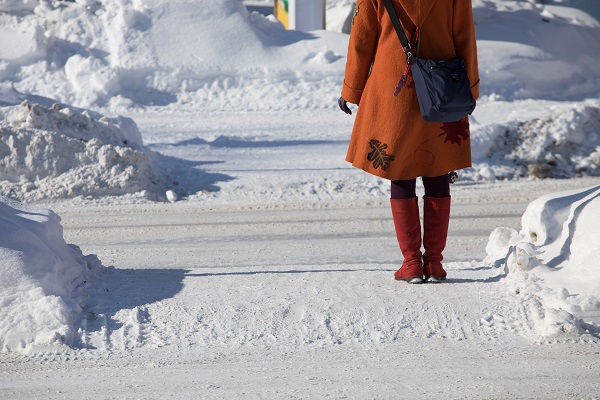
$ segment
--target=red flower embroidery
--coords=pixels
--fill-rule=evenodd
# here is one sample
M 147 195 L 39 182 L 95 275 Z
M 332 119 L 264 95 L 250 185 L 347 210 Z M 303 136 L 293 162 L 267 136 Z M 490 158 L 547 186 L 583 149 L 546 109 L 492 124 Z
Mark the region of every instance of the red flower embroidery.
M 445 143 L 449 141 L 460 146 L 462 144 L 462 140 L 467 140 L 469 137 L 469 124 L 467 119 L 465 119 L 460 121 L 443 123 L 442 127 L 441 127 L 444 132 L 438 136 L 447 135 L 443 142 Z

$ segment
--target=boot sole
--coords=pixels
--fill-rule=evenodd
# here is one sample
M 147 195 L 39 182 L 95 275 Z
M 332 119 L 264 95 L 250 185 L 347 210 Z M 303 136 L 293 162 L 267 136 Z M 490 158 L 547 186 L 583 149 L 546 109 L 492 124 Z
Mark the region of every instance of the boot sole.
M 395 278 L 395 280 L 402 281 L 406 282 L 410 284 L 421 284 L 424 282 L 422 278 L 418 277 L 414 277 L 410 278 Z
M 442 283 L 442 282 L 447 279 L 444 277 L 434 277 L 432 276 L 425 279 L 426 284 L 427 283 Z

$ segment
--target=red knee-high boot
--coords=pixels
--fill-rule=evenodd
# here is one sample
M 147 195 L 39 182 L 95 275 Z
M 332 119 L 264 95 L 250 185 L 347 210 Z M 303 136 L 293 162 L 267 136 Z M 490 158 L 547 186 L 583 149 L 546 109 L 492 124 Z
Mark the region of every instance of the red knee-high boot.
M 397 239 L 404 258 L 401 268 L 395 272 L 394 276 L 396 280 L 402 280 L 411 283 L 423 283 L 423 269 L 421 247 L 421 227 L 419 217 L 418 199 L 415 197 L 406 199 L 391 199 L 391 206 Z
M 446 245 L 450 214 L 451 197 L 436 198 L 424 196 L 424 221 L 423 243 L 425 252 L 423 256 L 424 266 L 424 274 L 426 282 L 439 282 L 446 279 L 447 274 L 443 268 L 441 262 L 443 259 L 442 253 Z

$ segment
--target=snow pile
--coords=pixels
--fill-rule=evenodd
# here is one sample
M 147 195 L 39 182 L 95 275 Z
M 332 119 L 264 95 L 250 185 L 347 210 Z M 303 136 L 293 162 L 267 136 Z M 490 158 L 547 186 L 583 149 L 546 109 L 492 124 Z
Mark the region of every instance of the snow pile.
M 600 174 L 600 102 L 591 100 L 583 103 L 576 103 L 564 110 L 543 118 L 536 118 L 520 122 L 515 121 L 508 124 L 496 123 L 474 128 L 472 135 L 472 146 L 475 169 L 474 179 L 511 179 L 530 176 L 538 178 L 567 178 L 577 176 L 596 176 Z
M 349 34 L 351 30 L 356 1 L 352 0 L 340 0 L 342 1 L 329 2 L 326 6 L 326 29 L 330 31 L 341 32 Z
M 101 117 L 86 111 L 80 112 L 56 103 L 49 108 L 25 100 L 21 105 L 0 108 L 0 190 L 11 197 L 22 200 L 36 200 L 47 198 L 105 195 L 120 195 L 148 190 L 156 191 L 158 181 L 152 169 L 148 155 L 144 152 L 141 136 L 134 122 L 125 117 L 111 118 Z
M 106 107 L 113 110 L 149 105 L 186 104 L 204 110 L 221 110 L 228 108 L 251 110 L 334 108 L 343 77 L 348 36 L 339 32 L 351 19 L 354 2 L 345 0 L 328 3 L 327 12 L 331 31 L 302 32 L 284 30 L 275 18 L 248 12 L 239 0 L 152 1 L 124 0 L 83 1 L 70 2 L 54 0 L 41 2 L 0 2 L 0 34 L 4 39 L 0 44 L 0 80 L 14 83 L 21 92 L 51 97 L 66 104 L 95 109 Z M 593 16 L 571 7 L 537 4 L 531 1 L 492 1 L 474 0 L 474 6 L 479 44 L 482 94 L 500 100 L 531 98 L 570 100 L 597 96 L 600 91 L 600 72 L 597 67 L 600 44 L 597 40 L 600 24 Z
M 333 40 L 314 40 L 329 36 L 324 32 L 312 34 L 284 30 L 280 23 L 257 13 L 250 14 L 238 0 L 213 1 L 209 0 L 171 2 L 160 0 L 142 2 L 135 0 L 105 0 L 101 2 L 82 1 L 72 2 L 57 1 L 41 2 L 34 8 L 14 9 L 14 4 L 0 4 L 0 35 L 11 38 L 0 43 L 0 78 L 14 83 L 19 91 L 52 97 L 65 103 L 87 108 L 110 106 L 120 108 L 137 105 L 163 105 L 179 101 L 210 104 L 214 100 L 226 105 L 228 98 L 247 97 L 247 93 L 256 92 L 252 100 L 260 99 L 262 86 L 277 86 L 280 82 L 290 80 L 291 87 L 300 82 L 326 79 L 333 71 L 337 86 L 325 85 L 338 93 L 344 61 L 338 61 L 347 46 L 347 36 L 330 33 Z M 270 95 L 271 105 L 282 104 L 276 95 L 286 93 L 284 89 Z M 230 86 L 238 89 L 228 94 Z M 329 42 L 334 42 L 334 48 L 329 48 Z M 246 99 L 241 104 L 253 104 Z
M 540 337 L 572 336 L 600 332 L 600 319 L 591 324 L 582 321 L 579 317 L 591 316 L 592 320 L 600 315 L 600 244 L 594 240 L 600 220 L 600 187 L 593 187 L 588 189 L 556 193 L 543 196 L 531 203 L 522 217 L 522 227 L 519 233 L 509 228 L 497 228 L 492 233 L 486 248 L 488 262 L 504 267 L 507 274 L 505 280 L 511 291 L 515 291 L 527 314 L 526 318 L 533 324 L 533 334 Z
M 600 52 L 600 43 L 597 39 L 600 31 L 600 22 L 592 16 L 577 8 L 581 3 L 577 0 L 561 1 L 558 6 L 523 0 L 501 1 L 473 0 L 478 43 L 480 75 L 483 95 L 495 95 L 499 99 L 509 100 L 529 98 L 563 100 L 598 96 L 600 92 L 600 70 L 598 66 L 597 56 Z
M 99 260 L 93 255 L 84 256 L 76 246 L 66 244 L 63 238 L 59 217 L 52 211 L 34 208 L 13 202 L 4 198 L 0 198 L 0 219 L 2 227 L 0 234 L 0 348 L 1 352 L 18 351 L 28 351 L 58 344 L 76 345 L 78 338 L 77 333 L 82 312 L 80 295 L 83 288 L 95 269 L 101 266 Z

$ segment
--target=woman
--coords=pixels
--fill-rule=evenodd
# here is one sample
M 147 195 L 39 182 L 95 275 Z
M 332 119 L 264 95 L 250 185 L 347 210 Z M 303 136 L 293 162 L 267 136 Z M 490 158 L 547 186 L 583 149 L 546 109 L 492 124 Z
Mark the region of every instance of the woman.
M 358 0 L 355 10 L 348 51 L 345 77 L 339 105 L 344 112 L 351 114 L 347 102 L 359 105 L 346 160 L 367 172 L 391 181 L 391 208 L 397 237 L 404 259 L 401 267 L 394 275 L 396 279 L 412 283 L 441 282 L 447 275 L 441 263 L 447 237 L 450 212 L 450 172 L 471 166 L 471 158 L 468 117 L 452 123 L 426 123 L 421 116 L 411 75 L 403 89 L 395 95 L 397 84 L 406 71 L 407 59 L 382 0 Z M 439 60 L 451 60 L 457 55 L 464 59 L 474 100 L 479 97 L 479 81 L 475 35 L 471 0 L 393 0 L 393 5 L 408 39 L 419 27 L 418 57 Z M 422 177 L 425 191 L 423 224 L 424 228 L 422 236 L 415 186 L 417 177 Z

